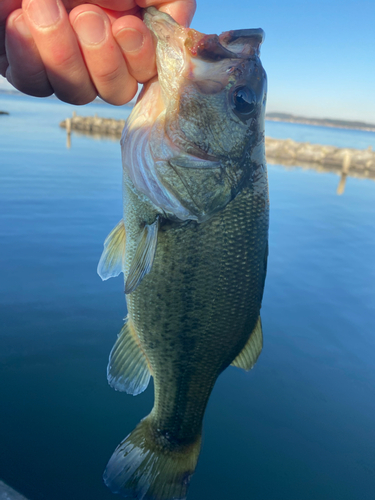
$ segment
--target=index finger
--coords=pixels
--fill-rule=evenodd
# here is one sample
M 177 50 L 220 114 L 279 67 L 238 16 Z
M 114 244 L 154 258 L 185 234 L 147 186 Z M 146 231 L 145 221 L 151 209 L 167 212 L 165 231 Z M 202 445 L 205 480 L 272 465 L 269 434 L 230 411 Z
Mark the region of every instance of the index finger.
M 106 9 L 117 11 L 127 11 L 133 9 L 137 7 L 137 2 L 134 0 L 63 0 L 64 5 L 68 11 L 80 5 L 85 4 L 94 4 Z
M 194 15 L 196 8 L 196 0 L 171 0 L 166 2 L 162 0 L 137 0 L 137 4 L 141 7 L 146 8 L 144 7 L 154 6 L 160 9 L 160 11 L 165 12 L 170 15 L 175 21 L 184 26 L 188 27 L 190 24 Z
M 190 0 L 128 0 L 63 0 L 65 7 L 69 10 L 84 3 L 98 5 L 106 9 L 117 11 L 130 11 L 134 9 L 144 8 L 150 6 L 154 6 L 167 13 L 173 17 L 178 23 L 187 26 L 190 24 L 196 9 L 196 0 Z
M 178 0 L 165 3 L 166 2 L 158 1 L 154 4 L 156 6 L 161 5 L 160 10 L 168 14 L 177 22 L 183 26 L 188 27 L 192 21 L 196 8 L 196 0 Z

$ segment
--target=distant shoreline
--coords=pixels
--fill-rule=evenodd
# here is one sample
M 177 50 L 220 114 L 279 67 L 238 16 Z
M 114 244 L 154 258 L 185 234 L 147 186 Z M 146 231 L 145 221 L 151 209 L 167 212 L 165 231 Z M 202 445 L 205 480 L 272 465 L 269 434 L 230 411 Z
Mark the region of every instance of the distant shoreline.
M 60 102 L 63 102 L 59 99 L 53 94 L 52 95 L 40 98 L 35 97 L 24 94 L 23 93 L 16 90 L 12 90 L 2 89 L 0 87 L 0 95 L 12 95 L 17 96 L 30 97 L 34 99 L 41 99 L 45 100 L 47 99 L 56 100 Z M 95 100 L 88 104 L 96 103 L 97 104 L 102 104 L 106 106 L 111 106 L 100 98 L 98 96 Z M 135 103 L 133 100 L 129 102 L 123 105 L 123 106 L 128 107 L 133 107 Z M 82 106 L 77 104 L 76 107 L 81 108 Z M 74 108 L 75 105 L 70 105 Z M 63 103 L 66 104 L 68 103 Z
M 362 122 L 331 119 L 327 119 L 311 118 L 296 116 L 285 113 L 270 113 L 266 114 L 266 121 L 280 122 L 291 123 L 303 124 L 315 126 L 320 126 L 332 128 L 336 128 L 354 130 L 358 130 L 370 132 L 375 132 L 375 125 Z
M 311 118 L 293 115 L 292 114 L 277 112 L 271 112 L 266 114 L 266 121 L 301 124 L 334 128 L 354 130 L 359 130 L 369 132 L 375 132 L 375 124 L 373 124 L 357 121 L 342 120 L 323 118 L 324 119 L 316 118 Z M 25 95 L 16 90 L 10 90 L 0 89 L 0 94 L 15 95 Z M 130 107 L 134 106 L 135 102 L 131 101 L 124 106 Z M 98 98 L 96 102 L 106 105 L 108 104 Z M 46 98 L 57 99 L 54 95 L 52 95 Z

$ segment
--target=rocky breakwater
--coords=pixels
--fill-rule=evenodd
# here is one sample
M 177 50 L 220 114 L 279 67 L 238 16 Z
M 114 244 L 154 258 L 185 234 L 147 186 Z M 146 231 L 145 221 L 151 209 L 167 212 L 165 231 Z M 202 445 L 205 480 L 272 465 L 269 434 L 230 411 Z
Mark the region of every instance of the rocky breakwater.
M 315 144 L 298 142 L 288 139 L 284 140 L 266 137 L 266 151 L 267 161 L 272 164 L 280 164 L 290 166 L 300 166 L 321 171 L 332 171 L 347 176 L 375 178 L 375 154 L 371 146 L 364 150 L 345 148 Z M 101 118 L 96 115 L 87 117 L 79 116 L 74 113 L 72 117 L 61 122 L 60 126 L 66 128 L 69 138 L 72 130 L 98 137 L 105 136 L 115 138 L 120 138 L 126 120 L 117 120 L 109 118 Z
M 96 116 L 79 116 L 73 113 L 73 116 L 61 122 L 60 126 L 67 129 L 67 133 L 70 134 L 71 130 L 83 132 L 88 134 L 105 136 L 120 137 L 125 124 L 125 120 L 118 120 L 110 118 L 103 118 Z
M 296 142 L 290 139 L 284 140 L 270 138 L 266 137 L 266 152 L 268 163 L 280 163 L 284 165 L 313 167 L 319 170 L 327 170 L 336 172 L 342 174 L 349 174 L 353 176 L 375 178 L 375 153 L 370 146 L 365 150 L 346 148 L 340 148 L 333 146 Z

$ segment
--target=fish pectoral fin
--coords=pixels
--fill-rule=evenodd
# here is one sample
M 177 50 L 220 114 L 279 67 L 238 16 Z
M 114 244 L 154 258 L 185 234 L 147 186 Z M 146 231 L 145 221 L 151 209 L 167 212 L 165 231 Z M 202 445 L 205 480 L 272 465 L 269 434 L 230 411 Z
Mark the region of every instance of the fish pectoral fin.
M 142 392 L 147 388 L 151 375 L 148 362 L 146 356 L 141 348 L 137 335 L 129 319 L 127 319 L 123 327 L 111 352 L 107 369 L 107 379 L 110 386 L 116 390 L 128 393 L 128 394 L 137 395 Z
M 261 352 L 263 345 L 263 335 L 262 330 L 261 319 L 259 315 L 256 325 L 251 334 L 247 342 L 244 347 L 240 353 L 234 360 L 231 365 L 236 367 L 241 368 L 247 371 L 251 369 L 255 364 Z
M 157 219 L 153 224 L 145 226 L 140 237 L 134 258 L 133 258 L 125 285 L 125 294 L 130 294 L 136 289 L 146 275 L 151 271 L 156 250 L 159 225 L 159 220 Z
M 123 218 L 110 233 L 104 241 L 104 249 L 98 264 L 97 271 L 102 280 L 106 280 L 112 277 L 116 277 L 123 271 L 124 267 L 125 248 L 126 236 Z

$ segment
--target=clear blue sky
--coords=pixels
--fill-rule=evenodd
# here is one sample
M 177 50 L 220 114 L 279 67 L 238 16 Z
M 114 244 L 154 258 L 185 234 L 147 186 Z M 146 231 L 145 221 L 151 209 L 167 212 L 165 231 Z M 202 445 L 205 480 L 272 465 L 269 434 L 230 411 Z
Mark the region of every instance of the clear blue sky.
M 232 29 L 262 27 L 267 34 L 261 52 L 262 61 L 268 75 L 268 111 L 280 111 L 314 117 L 340 118 L 351 120 L 360 120 L 375 123 L 375 0 L 344 0 L 340 1 L 336 0 L 263 0 L 259 1 L 239 0 L 197 0 L 197 11 L 192 27 L 200 31 L 208 33 L 220 32 Z
M 375 123 L 375 0 L 342 0 L 308 0 L 303 2 L 295 0 L 263 0 L 259 1 L 239 0 L 197 0 L 197 12 L 191 27 L 206 33 L 218 33 L 232 29 L 263 27 L 266 33 L 266 39 L 262 49 L 262 61 L 268 75 L 268 111 L 278 111 L 314 117 L 323 117 L 365 121 Z M 0 88 L 5 88 L 3 79 L 0 83 Z

